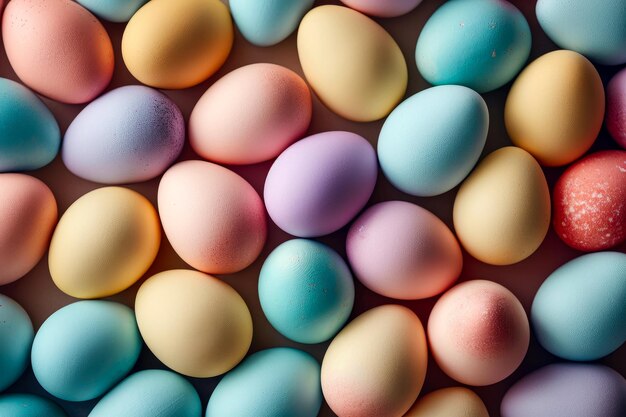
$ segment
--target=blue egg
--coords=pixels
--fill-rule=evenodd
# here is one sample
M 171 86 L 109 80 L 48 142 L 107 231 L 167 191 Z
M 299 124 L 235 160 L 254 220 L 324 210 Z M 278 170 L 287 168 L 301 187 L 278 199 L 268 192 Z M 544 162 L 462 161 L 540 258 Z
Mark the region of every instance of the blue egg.
M 450 0 L 442 5 L 427 21 L 418 39 L 416 50 L 416 60 L 419 71 L 426 80 L 434 85 L 457 84 L 469 87 L 481 93 L 497 89 L 513 79 L 522 68 L 529 56 L 531 45 L 531 33 L 528 23 L 520 11 L 505 0 Z
M 0 416 L 13 417 L 67 417 L 67 414 L 55 403 L 47 399 L 35 395 L 27 394 L 9 394 L 0 396 Z
M 7 296 L 0 294 L 0 391 L 2 391 L 14 383 L 23 373 L 27 366 L 31 347 L 34 335 L 33 327 L 29 317 L 25 310 L 16 302 Z M 0 416 L 4 415 L 0 412 Z
M 565 359 L 580 361 L 590 361 L 606 356 L 620 347 L 626 340 L 626 254 L 615 252 L 599 252 L 581 256 L 567 263 L 556 270 L 544 281 L 534 299 L 531 311 L 531 319 L 537 339 L 543 347 L 553 354 Z
M 138 9 L 145 4 L 149 0 L 75 0 L 81 5 L 96 15 L 101 18 L 113 22 L 128 22 Z
M 225 375 L 215 389 L 209 400 L 205 417 L 317 417 L 321 406 L 322 398 L 319 363 L 307 353 L 293 348 L 272 348 L 255 353 L 247 358 L 233 370 Z
M 261 306 L 268 320 L 276 330 L 289 339 L 302 343 L 321 343 L 333 337 L 347 321 L 354 303 L 354 282 L 348 267 L 343 259 L 333 250 L 327 246 L 316 241 L 304 239 L 293 239 L 278 246 L 266 259 L 260 273 L 258 287 Z
M 409 97 L 393 110 L 384 123 L 379 136 L 377 148 L 379 161 L 383 172 L 389 181 L 397 188 L 409 194 L 417 196 L 434 196 L 448 191 L 460 183 L 469 173 L 477 162 L 485 144 L 489 125 L 489 114 L 486 104 L 480 95 L 467 87 L 455 85 L 448 85 L 429 88 Z
M 58 152 L 61 140 L 59 127 L 53 115 L 41 100 L 30 90 L 18 83 L 8 79 L 0 78 L 0 172 L 35 170 L 47 165 L 54 159 Z
M 41 386 L 51 394 L 61 399 L 71 401 L 86 401 L 102 395 L 126 375 L 136 363 L 141 349 L 142 343 L 133 311 L 125 305 L 113 302 L 98 300 L 90 300 L 77 302 L 66 306 L 52 314 L 42 325 L 36 335 L 33 343 L 31 361 L 34 374 Z

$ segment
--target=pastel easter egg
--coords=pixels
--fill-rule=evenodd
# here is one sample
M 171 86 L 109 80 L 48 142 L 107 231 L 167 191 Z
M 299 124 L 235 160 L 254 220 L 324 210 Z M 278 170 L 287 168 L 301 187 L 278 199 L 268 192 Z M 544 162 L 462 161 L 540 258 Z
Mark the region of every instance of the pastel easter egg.
M 228 7 L 219 0 L 152 0 L 139 9 L 130 20 L 124 31 L 121 48 L 124 62 L 130 73 L 142 83 L 156 88 L 181 89 L 193 86 L 205 80 L 215 73 L 225 62 L 232 47 L 234 34 Z
M 0 368 L 2 371 L 0 374 L 0 392 L 6 389 L 19 379 L 27 367 L 30 351 L 34 336 L 33 326 L 27 312 L 16 302 L 12 299 L 4 295 L 0 294 Z M 0 396 L 0 412 L 2 409 L 2 401 Z M 1 413 L 0 415 L 11 415 Z
M 280 347 L 264 350 L 251 355 L 219 382 L 208 402 L 206 417 L 269 417 L 284 416 L 317 417 L 322 401 L 322 393 L 320 387 L 320 366 L 316 360 L 307 353 L 297 349 Z
M 77 0 L 81 5 L 99 17 L 112 22 L 128 22 L 135 12 L 149 0 Z
M 607 129 L 615 140 L 622 148 L 626 149 L 626 69 L 623 69 L 610 80 L 606 90 L 607 105 L 606 110 L 606 125 Z
M 301 237 L 311 237 L 329 234 L 346 225 L 366 204 L 374 189 L 377 176 L 377 163 L 375 151 L 367 140 L 358 135 L 348 132 L 333 131 L 316 134 L 301 140 L 290 146 L 276 159 L 267 176 L 264 191 L 264 198 L 268 213 L 276 225 L 290 234 Z
M 304 135 L 310 123 L 312 115 L 312 106 L 311 95 L 307 85 L 296 73 L 282 66 L 266 63 L 258 63 L 238 68 L 212 84 L 196 104 L 190 116 L 189 128 L 190 144 L 195 151 L 205 159 L 226 164 L 253 164 L 275 158 L 288 146 Z
M 544 166 L 558 166 L 570 163 L 584 154 L 594 142 L 602 126 L 605 107 L 605 97 L 602 82 L 598 73 L 591 62 L 581 55 L 573 51 L 559 50 L 541 56 L 526 67 L 515 81 L 507 97 L 504 116 L 507 131 L 513 143 L 531 153 Z
M 400 48 L 392 37 L 378 24 L 366 16 L 349 8 L 333 5 L 324 5 L 313 9 L 305 15 L 298 30 L 297 48 L 301 65 L 308 82 L 321 100 L 330 110 L 347 119 L 361 122 L 378 120 L 388 115 L 402 98 L 406 90 L 408 76 L 406 64 Z
M 429 88 L 410 97 L 397 106 L 385 121 L 380 133 L 377 146 L 378 157 L 384 174 L 395 187 L 409 194 L 419 196 L 431 196 L 444 193 L 455 187 L 467 176 L 478 160 L 486 141 L 489 123 L 489 114 L 486 104 L 479 94 L 465 86 L 447 85 Z
M 384 305 L 372 309 L 360 315 L 347 325 L 332 341 L 323 359 L 321 374 L 321 382 L 324 398 L 334 413 L 341 417 L 401 417 L 411 406 L 421 390 L 425 377 L 427 362 L 427 346 L 423 327 L 418 317 L 408 308 L 396 305 Z
M 48 260 L 51 278 L 60 290 L 76 298 L 99 298 L 119 293 L 134 284 L 148 269 L 156 257 L 160 244 L 160 227 L 157 212 L 151 203 L 140 194 L 129 189 L 118 187 L 106 187 L 91 191 L 74 202 L 62 216 L 51 240 Z
M 185 161 L 172 166 L 162 177 L 158 191 L 158 208 L 165 233 L 177 254 L 186 262 L 193 267 L 207 273 L 233 273 L 248 267 L 259 255 L 265 243 L 267 232 L 266 218 L 263 203 L 253 187 L 240 176 L 222 166 L 202 161 Z
M 96 182 L 114 184 L 146 181 L 160 175 L 171 165 L 181 152 L 184 143 L 185 131 L 183 116 L 175 103 L 159 91 L 143 86 L 123 86 L 107 93 L 92 102 L 80 112 L 67 129 L 63 142 L 62 157 L 67 168 L 77 176 Z
M 13 69 L 24 84 L 41 94 L 58 101 L 72 104 L 88 102 L 100 94 L 109 83 L 112 77 L 114 65 L 114 56 L 111 41 L 104 27 L 91 13 L 74 1 L 68 0 L 13 0 L 6 6 L 2 23 L 2 35 L 7 56 Z
M 154 355 L 169 368 L 184 375 L 200 378 L 213 377 L 227 372 L 241 361 L 250 347 L 252 336 L 252 320 L 246 304 L 239 294 L 225 282 L 197 271 L 187 270 L 171 270 L 156 274 L 144 282 L 138 291 L 135 303 L 138 325 L 144 340 Z
M 52 233 L 57 221 L 57 207 L 55 198 L 50 189 L 42 182 L 36 178 L 21 174 L 4 173 L 0 175 L 0 240 L 0 285 L 8 284 L 24 276 L 40 261 L 47 249 Z
M 451 387 L 433 391 L 418 399 L 414 405 L 404 417 L 490 417 L 485 405 L 479 396 L 469 389 L 462 387 Z
M 0 78 L 0 130 L 2 134 L 0 138 L 0 172 L 15 171 L 22 171 L 38 169 L 50 163 L 57 154 L 61 142 L 59 127 L 53 115 L 41 100 L 32 92 L 20 84 L 8 79 Z
M 531 34 L 529 26 L 522 13 L 509 2 L 502 0 L 453 0 L 445 3 L 435 11 L 423 27 L 417 42 L 415 56 L 418 69 L 422 76 L 433 85 L 450 84 L 463 85 L 482 93 L 494 90 L 510 82 L 522 68 L 528 58 L 531 47 Z
M 453 209 L 453 218 L 456 234 L 462 245 L 472 256 L 483 262 L 494 265 L 509 265 L 523 260 L 535 252 L 542 242 L 550 226 L 550 195 L 546 179 L 537 161 L 527 151 L 514 147 L 504 147 L 493 152 L 483 159 L 461 186 L 456 196 Z
M 138 358 L 141 350 L 142 343 L 132 310 L 126 306 L 115 302 L 96 300 L 88 300 L 70 304 L 53 313 L 42 325 L 36 335 L 33 343 L 31 359 L 33 371 L 38 382 L 48 392 L 58 398 L 69 401 L 84 401 L 93 399 L 103 394 L 111 388 L 131 370 Z
M 400 16 L 408 13 L 418 6 L 422 0 L 389 0 L 385 1 L 375 0 L 340 0 L 346 5 L 362 13 L 374 16 L 387 18 Z
M 0 415 L 15 417 L 67 417 L 67 415 L 60 406 L 45 398 L 30 394 L 9 394 L 0 396 Z
M 354 302 L 354 285 L 350 271 L 343 259 L 331 248 L 316 241 L 303 239 L 295 239 L 283 243 L 273 250 L 264 263 L 260 273 L 258 285 L 260 303 L 265 315 L 274 328 L 289 339 L 302 343 L 321 343 L 335 335 L 346 322 L 351 312 Z

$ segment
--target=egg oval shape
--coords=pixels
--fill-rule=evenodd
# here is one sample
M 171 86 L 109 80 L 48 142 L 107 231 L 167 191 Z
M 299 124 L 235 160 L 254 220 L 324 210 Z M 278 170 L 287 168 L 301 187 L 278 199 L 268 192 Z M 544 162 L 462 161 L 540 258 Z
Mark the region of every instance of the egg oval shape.
M 252 320 L 247 305 L 238 293 L 226 283 L 211 276 L 193 270 L 171 270 L 156 274 L 144 282 L 137 293 L 135 304 L 138 325 L 144 340 L 149 348 L 160 361 L 173 370 L 184 375 L 200 378 L 213 377 L 227 372 L 240 362 L 247 352 L 252 340 Z
M 158 208 L 165 233 L 177 254 L 187 263 L 198 270 L 209 273 L 231 273 L 239 271 L 250 265 L 259 255 L 265 243 L 267 232 L 265 212 L 261 198 L 250 184 L 237 174 L 219 165 L 202 161 L 185 161 L 172 166 L 162 177 L 158 191 Z
M 528 58 L 531 47 L 531 31 L 523 14 L 512 4 L 503 0 L 453 0 L 445 3 L 434 12 L 423 27 L 417 42 L 415 56 L 418 69 L 424 79 L 433 85 L 452 84 L 462 85 L 482 93 L 494 90 L 510 82 L 522 68 Z
M 53 313 L 42 325 L 36 334 L 32 347 L 31 360 L 33 372 L 39 384 L 49 393 L 58 398 L 68 401 L 84 401 L 93 399 L 103 394 L 111 388 L 131 370 L 138 359 L 142 344 L 133 311 L 125 305 L 109 301 L 89 300 L 70 304 Z
M 24 372 L 28 365 L 30 351 L 34 336 L 34 330 L 30 319 L 26 311 L 15 301 L 7 296 L 0 294 L 0 368 L 2 371 L 0 374 L 0 392 L 4 390 L 17 381 Z M 2 402 L 0 399 L 0 412 L 2 409 Z
M 160 227 L 157 212 L 151 203 L 142 195 L 129 189 L 120 187 L 104 187 L 89 192 L 74 202 L 62 216 L 54 232 L 50 246 L 48 261 L 51 277 L 59 289 L 67 294 L 77 298 L 99 298 L 119 293 L 134 284 L 148 269 L 156 257 L 160 244 Z
M 385 121 L 380 133 L 377 146 L 378 157 L 383 173 L 394 186 L 402 191 L 415 196 L 432 196 L 444 193 L 455 187 L 467 176 L 478 160 L 486 141 L 489 123 L 489 115 L 486 103 L 478 93 L 466 87 L 455 85 L 447 85 L 429 88 L 409 97 L 394 109 Z
M 423 327 L 418 317 L 408 308 L 397 305 L 383 305 L 369 310 L 355 318 L 334 338 L 327 350 L 322 363 L 321 382 L 324 398 L 334 413 L 341 417 L 402 417 L 416 399 L 424 382 L 427 364 L 427 346 Z
M 504 147 L 493 152 L 483 159 L 461 186 L 454 201 L 453 214 L 454 227 L 458 238 L 463 247 L 474 257 L 483 262 L 494 265 L 507 265 L 519 262 L 531 255 L 541 244 L 548 230 L 550 223 L 550 196 L 546 179 L 537 161 L 524 150 L 514 147 Z
M 614 139 L 622 148 L 626 149 L 626 69 L 623 69 L 610 80 L 606 90 L 607 105 L 606 110 L 606 125 L 607 129 Z
M 602 82 L 598 73 L 591 62 L 576 52 L 564 50 L 558 50 L 546 54 L 538 58 L 527 66 L 513 83 L 506 100 L 504 114 L 506 129 L 513 143 L 531 153 L 544 166 L 561 166 L 572 162 L 584 154 L 593 144 L 601 129 L 605 108 L 605 97 Z
M 142 83 L 153 87 L 165 89 L 183 89 L 196 85 L 213 75 L 225 62 L 232 48 L 234 34 L 228 7 L 219 0 L 152 0 L 139 9 L 130 20 L 124 31 L 121 48 L 124 62 L 131 74 Z
M 128 22 L 135 12 L 149 0 L 147 0 L 77 0 L 77 2 L 97 16 L 105 20 L 118 23 Z
M 321 101 L 333 112 L 349 120 L 361 122 L 378 120 L 388 115 L 402 98 L 406 90 L 408 77 L 407 66 L 401 51 L 394 39 L 378 24 L 366 16 L 349 8 L 333 5 L 324 5 L 315 8 L 308 12 L 303 19 L 298 30 L 297 46 L 300 62 L 307 80 Z
M 73 174 L 91 181 L 109 184 L 117 184 L 146 181 L 160 175 L 171 165 L 181 152 L 184 143 L 185 129 L 183 117 L 177 105 L 165 95 L 158 91 L 144 86 L 133 85 L 120 87 L 108 92 L 87 105 L 72 122 L 65 133 L 62 150 L 62 157 L 66 166 Z
M 345 5 L 367 15 L 386 18 L 400 16 L 408 13 L 418 6 L 422 0 L 388 0 L 384 1 L 376 0 L 341 0 Z
M 286 232 L 299 237 L 312 237 L 325 235 L 334 232 L 347 224 L 365 205 L 373 192 L 377 177 L 377 161 L 374 149 L 365 139 L 354 133 L 338 131 L 331 131 L 313 135 L 299 141 L 287 148 L 274 162 L 265 180 L 264 197 L 267 210 L 271 218 L 277 226 Z
M 490 417 L 487 409 L 480 397 L 471 390 L 463 387 L 451 387 L 433 391 L 418 399 L 414 405 L 404 417 Z
M 74 1 L 68 0 L 12 0 L 5 8 L 2 24 L 2 36 L 7 56 L 12 68 L 23 83 L 39 93 L 57 101 L 73 104 L 89 102 L 101 93 L 109 83 L 112 77 L 114 65 L 114 56 L 111 41 L 104 27 L 91 13 Z
M 190 116 L 189 129 L 190 143 L 195 152 L 205 159 L 226 164 L 252 164 L 262 162 L 276 157 L 287 147 L 304 135 L 310 123 L 312 115 L 312 103 L 311 94 L 304 80 L 294 72 L 284 67 L 268 63 L 257 63 L 238 68 L 212 84 L 196 104 Z
M 280 347 L 259 351 L 248 357 L 238 366 L 222 378 L 210 397 L 206 412 L 206 417 L 267 417 L 284 416 L 317 417 L 322 401 L 322 393 L 320 387 L 320 366 L 314 358 L 303 351 L 291 348 Z
M 60 406 L 45 398 L 36 395 L 28 394 L 8 394 L 0 396 L 0 415 L 15 417 L 67 417 L 67 415 Z

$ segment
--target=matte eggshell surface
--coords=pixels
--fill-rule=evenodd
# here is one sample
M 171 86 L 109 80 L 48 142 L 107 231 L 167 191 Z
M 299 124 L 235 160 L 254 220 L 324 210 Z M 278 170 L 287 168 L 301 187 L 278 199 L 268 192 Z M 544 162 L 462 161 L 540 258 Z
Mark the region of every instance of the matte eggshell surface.
M 18 380 L 27 368 L 29 361 L 31 347 L 34 336 L 33 326 L 27 312 L 14 300 L 4 295 L 0 294 L 0 371 L 0 392 L 6 389 Z M 11 415 L 2 413 L 3 408 L 2 403 L 2 397 L 0 397 L 0 415 L 5 416 Z
M 622 148 L 626 149 L 626 68 L 618 72 L 610 81 L 606 89 L 607 104 L 606 111 L 606 125 L 607 129 L 615 140 Z
M 469 389 L 462 387 L 452 387 L 433 391 L 424 396 L 420 397 L 409 411 L 404 417 L 489 417 L 487 409 L 479 396 Z
M 53 402 L 45 398 L 30 394 L 10 394 L 0 396 L 0 415 L 14 417 L 68 417 L 64 410 Z M 1 0 L 0 5 L 1 8 Z
M 362 13 L 379 17 L 397 17 L 408 13 L 420 4 L 422 0 L 387 0 L 383 1 L 379 0 L 340 0 L 346 5 Z
M 82 6 L 88 9 L 93 13 L 103 19 L 113 22 L 127 22 L 140 7 L 149 0 L 77 0 Z

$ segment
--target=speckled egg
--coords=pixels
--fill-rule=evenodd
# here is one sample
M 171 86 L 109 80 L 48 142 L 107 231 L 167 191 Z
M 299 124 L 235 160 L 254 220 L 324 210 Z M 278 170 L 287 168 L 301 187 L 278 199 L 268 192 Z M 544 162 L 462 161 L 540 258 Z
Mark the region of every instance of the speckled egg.
M 0 368 L 2 371 L 0 374 L 0 392 L 6 389 L 19 379 L 27 367 L 34 334 L 32 323 L 26 311 L 16 302 L 12 299 L 4 295 L 0 294 Z M 0 396 L 0 411 L 2 411 L 2 401 Z M 0 413 L 1 415 L 11 415 Z
M 376 0 L 340 0 L 346 5 L 362 13 L 374 16 L 387 18 L 400 16 L 408 13 L 418 6 L 422 0 L 388 0 L 384 1 Z
M 59 405 L 45 398 L 30 394 L 9 394 L 0 396 L 0 415 L 14 417 L 67 417 L 67 415 Z M 0 6 L 1 9 L 1 1 Z
M 490 417 L 487 409 L 480 397 L 471 390 L 463 387 L 451 387 L 433 391 L 418 399 L 414 405 L 404 417 Z
M 121 23 L 124 22 L 128 22 L 135 12 L 149 0 L 77 0 L 81 5 L 99 17 L 108 21 Z
M 622 148 L 626 149 L 626 67 L 616 74 L 610 81 L 606 90 L 607 105 L 606 110 L 606 125 L 607 129 L 615 140 Z

